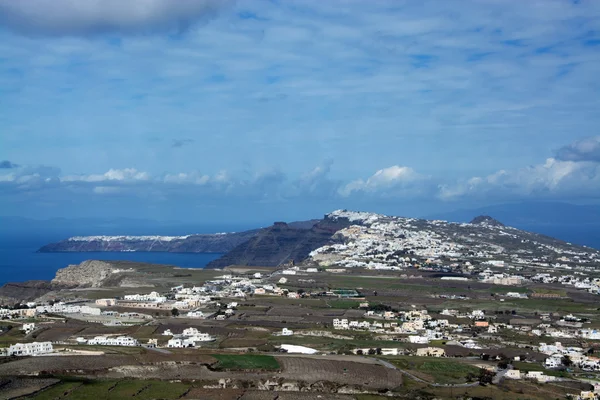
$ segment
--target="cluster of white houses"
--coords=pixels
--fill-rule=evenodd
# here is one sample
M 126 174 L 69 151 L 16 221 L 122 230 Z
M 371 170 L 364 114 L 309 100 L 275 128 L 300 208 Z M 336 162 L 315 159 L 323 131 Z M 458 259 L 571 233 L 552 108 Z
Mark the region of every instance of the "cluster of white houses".
M 53 352 L 53 347 L 52 342 L 44 342 L 18 343 L 10 346 L 6 348 L 0 348 L 0 356 L 34 356 L 46 354 Z
M 172 348 L 197 347 L 203 342 L 211 342 L 216 340 L 216 338 L 206 333 L 202 333 L 196 328 L 191 327 L 183 330 L 182 334 L 175 334 L 169 330 L 165 330 L 163 333 L 164 336 L 172 336 L 172 338 L 168 340 L 167 347 Z
M 80 337 L 75 340 L 80 344 L 95 345 L 106 346 L 139 346 L 139 342 L 135 339 L 129 336 L 119 336 L 113 337 L 101 336 L 97 336 L 91 339 L 87 339 Z

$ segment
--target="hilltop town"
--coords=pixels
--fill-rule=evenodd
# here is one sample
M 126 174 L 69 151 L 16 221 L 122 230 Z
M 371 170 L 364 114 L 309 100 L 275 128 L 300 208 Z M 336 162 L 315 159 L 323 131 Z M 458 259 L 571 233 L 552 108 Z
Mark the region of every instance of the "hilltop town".
M 0 382 L 6 393 L 33 396 L 72 391 L 71 398 L 102 395 L 102 389 L 125 395 L 134 387 L 147 398 L 231 398 L 302 398 L 360 399 L 369 398 L 548 398 L 598 398 L 600 387 L 600 252 L 505 226 L 489 217 L 476 218 L 470 225 L 338 210 L 316 223 L 319 230 L 279 227 L 258 233 L 240 246 L 250 249 L 266 237 L 295 234 L 311 247 L 302 249 L 303 259 L 285 259 L 276 267 L 238 265 L 202 270 L 139 263 L 90 261 L 58 270 L 55 279 L 26 298 L 5 297 L 0 313 L 0 350 L 6 362 L 0 363 Z

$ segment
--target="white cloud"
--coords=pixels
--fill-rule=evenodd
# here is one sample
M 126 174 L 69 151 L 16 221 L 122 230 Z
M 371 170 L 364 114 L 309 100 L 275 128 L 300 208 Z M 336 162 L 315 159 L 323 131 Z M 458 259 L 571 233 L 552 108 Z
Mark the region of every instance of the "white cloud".
M 121 188 L 116 187 L 106 186 L 96 186 L 98 187 L 94 187 L 93 192 L 97 194 L 114 194 L 119 192 Z
M 146 172 L 139 171 L 134 168 L 126 168 L 124 169 L 111 169 L 103 174 L 82 175 L 68 176 L 61 178 L 61 181 L 68 182 L 93 182 L 116 181 L 125 181 L 129 182 L 138 181 L 147 181 L 151 180 L 151 176 Z
M 444 200 L 454 200 L 469 197 L 503 200 L 529 198 L 595 198 L 600 197 L 600 163 L 584 161 L 580 162 L 558 160 L 554 158 L 548 158 L 544 163 L 514 170 L 502 170 L 484 177 L 474 177 L 458 184 L 445 184 L 439 186 L 438 197 Z
M 211 180 L 210 176 L 197 173 L 180 173 L 176 174 L 167 174 L 164 178 L 164 182 L 167 183 L 185 184 L 188 183 L 198 185 L 205 185 Z
M 561 160 L 568 161 L 589 161 L 600 162 L 600 135 L 595 137 L 590 137 L 578 140 L 566 146 L 560 148 L 557 152 L 556 157 Z
M 348 196 L 355 192 L 369 192 L 373 193 L 396 187 L 406 187 L 407 185 L 424 178 L 424 177 L 418 174 L 410 167 L 394 165 L 390 167 L 379 170 L 366 180 L 359 179 L 351 182 L 339 190 L 339 193 L 343 196 Z
M 0 24 L 19 32 L 28 34 L 81 35 L 116 32 L 121 33 L 146 33 L 158 31 L 181 31 L 198 21 L 211 16 L 221 7 L 229 3 L 229 0 L 65 0 L 0 0 Z

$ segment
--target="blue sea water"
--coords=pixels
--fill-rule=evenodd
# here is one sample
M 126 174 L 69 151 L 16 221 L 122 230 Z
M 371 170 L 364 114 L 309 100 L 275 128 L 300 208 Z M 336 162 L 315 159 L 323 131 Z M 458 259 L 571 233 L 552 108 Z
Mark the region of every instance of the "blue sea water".
M 64 239 L 65 236 L 26 234 L 15 235 L 2 233 L 0 237 L 0 285 L 9 282 L 19 282 L 29 280 L 51 280 L 58 269 L 90 259 L 105 260 L 124 260 L 173 265 L 190 268 L 203 268 L 209 262 L 220 257 L 219 253 L 173 253 L 113 252 L 61 253 L 36 253 L 41 246 Z

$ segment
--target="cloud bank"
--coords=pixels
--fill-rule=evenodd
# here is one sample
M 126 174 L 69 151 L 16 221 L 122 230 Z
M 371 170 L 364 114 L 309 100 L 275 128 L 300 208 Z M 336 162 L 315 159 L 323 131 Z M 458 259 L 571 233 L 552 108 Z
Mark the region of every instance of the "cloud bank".
M 222 7 L 227 6 L 228 0 L 71 0 L 0 0 L 0 24 L 19 33 L 40 35 L 73 36 L 107 33 L 138 34 L 161 32 L 182 32 L 195 23 L 211 17 Z
M 1 161 L 0 162 L 0 169 L 8 169 L 17 168 L 20 166 L 7 160 L 3 160 Z
M 562 147 L 557 151 L 556 156 L 557 159 L 565 161 L 585 161 L 600 162 L 600 135 L 595 137 L 591 137 L 578 140 L 566 146 Z
M 369 177 L 346 180 L 335 177 L 333 161 L 328 160 L 296 177 L 290 175 L 275 167 L 262 170 L 247 170 L 242 173 L 224 170 L 213 173 L 196 171 L 155 174 L 133 168 L 113 168 L 103 173 L 71 175 L 62 174 L 58 168 L 43 166 L 18 166 L 10 161 L 11 168 L 0 170 L 0 202 L 24 209 L 31 207 L 41 211 L 49 204 L 87 209 L 93 206 L 95 212 L 111 215 L 112 209 L 135 216 L 142 211 L 175 217 L 195 212 L 199 206 L 203 210 L 228 210 L 242 217 L 252 217 L 259 208 L 267 218 L 275 212 L 307 216 L 301 210 L 325 211 L 338 207 L 383 210 L 405 210 L 412 205 L 422 212 L 422 204 L 435 202 L 449 206 L 454 202 L 465 204 L 528 200 L 545 200 L 600 199 L 600 162 L 562 160 L 551 157 L 539 164 L 513 169 L 503 169 L 487 175 L 449 181 L 445 177 L 423 174 L 408 166 L 394 165 L 376 170 Z M 564 148 L 581 150 L 587 155 L 588 146 L 581 146 L 579 139 Z

